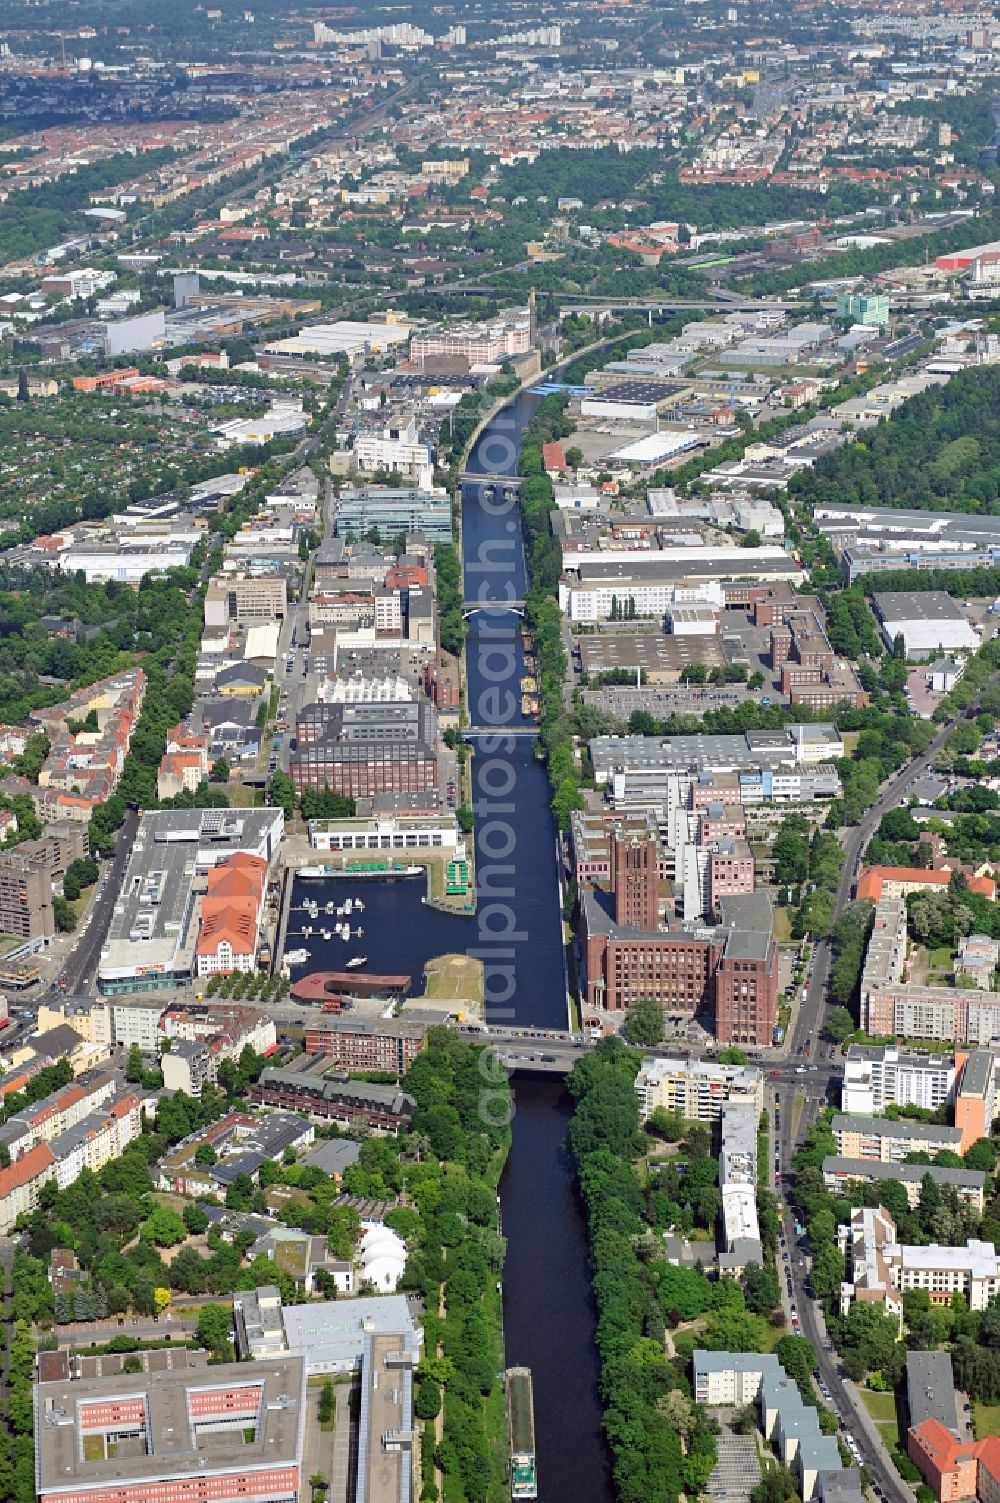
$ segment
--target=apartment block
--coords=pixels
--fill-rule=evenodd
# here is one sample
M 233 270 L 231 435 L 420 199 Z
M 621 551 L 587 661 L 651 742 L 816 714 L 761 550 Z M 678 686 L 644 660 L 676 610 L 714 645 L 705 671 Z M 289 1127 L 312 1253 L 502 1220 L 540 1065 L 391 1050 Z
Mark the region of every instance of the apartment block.
M 935 1040 L 985 1046 L 1000 1035 L 1000 992 L 965 991 L 955 988 L 901 984 L 862 990 L 862 1024 L 866 1032 L 878 1035 L 895 1035 L 902 1038 Z
M 764 1259 L 756 1203 L 757 1177 L 757 1136 L 759 1112 L 751 1105 L 730 1103 L 723 1108 L 720 1118 L 719 1182 L 721 1195 L 721 1234 L 718 1258 L 720 1272 L 738 1278 L 751 1262 L 763 1267 Z
M 955 1098 L 954 1119 L 956 1128 L 962 1133 L 960 1152 L 964 1152 L 978 1140 L 990 1136 L 996 1112 L 996 1058 L 991 1049 L 977 1049 L 967 1056 L 958 1055 L 960 1071 Z
M 7 1234 L 20 1215 L 36 1210 L 42 1185 L 55 1178 L 61 1190 L 74 1182 L 86 1167 L 96 1170 L 120 1154 L 141 1131 L 141 1099 L 129 1090 L 119 1094 L 114 1077 L 93 1070 L 9 1119 L 0 1130 L 0 1140 L 10 1157 L 10 1166 L 0 1172 L 0 1233 Z
M 305 1028 L 304 1038 L 306 1053 L 326 1055 L 336 1067 L 352 1071 L 372 1071 L 402 1076 L 423 1048 L 426 1032 L 425 1025 L 409 1022 L 404 1018 L 373 1019 L 351 1016 L 340 1017 L 328 1016 Z
M 826 1188 L 837 1195 L 848 1193 L 853 1184 L 877 1185 L 884 1183 L 902 1184 L 911 1208 L 917 1205 L 923 1180 L 928 1175 L 936 1185 L 952 1187 L 961 1199 L 981 1214 L 984 1206 L 985 1175 L 982 1171 L 841 1157 L 831 1154 L 823 1160 L 822 1169 Z
M 845 1113 L 867 1115 L 883 1112 L 890 1105 L 912 1105 L 933 1110 L 951 1101 L 956 1077 L 956 1061 L 950 1056 L 909 1051 L 894 1045 L 877 1046 L 854 1044 L 849 1047 L 845 1063 L 842 1091 L 842 1106 Z
M 843 1467 L 836 1437 L 822 1435 L 816 1408 L 804 1402 L 798 1388 L 773 1354 L 694 1351 L 693 1358 L 695 1400 L 711 1407 L 756 1404 L 761 1431 L 783 1462 L 796 1476 L 799 1494 L 806 1503 L 815 1498 L 825 1503 L 864 1503 L 858 1471 Z
M 849 1261 L 850 1279 L 841 1286 L 841 1314 L 845 1316 L 855 1298 L 882 1304 L 887 1312 L 902 1319 L 902 1295 L 913 1289 L 925 1289 L 932 1303 L 946 1304 L 955 1294 L 962 1294 L 972 1310 L 983 1310 L 1000 1290 L 1000 1264 L 993 1244 L 972 1238 L 965 1247 L 913 1246 L 898 1243 L 895 1223 L 883 1208 L 854 1210 L 850 1224 L 838 1228 L 838 1240 Z
M 723 1111 L 730 1103 L 750 1106 L 759 1116 L 764 1106 L 764 1075 L 756 1066 L 721 1065 L 708 1060 L 646 1057 L 637 1076 L 635 1085 L 643 1120 L 659 1107 L 676 1114 L 689 1121 L 715 1122 L 720 1120 Z
M 77 1125 L 70 1127 L 49 1142 L 49 1146 L 55 1161 L 55 1177 L 60 1190 L 74 1183 L 85 1168 L 95 1173 L 107 1163 L 121 1156 L 128 1144 L 138 1137 L 142 1129 L 142 1104 L 139 1095 L 127 1093 L 108 1105 L 105 1110 L 87 1115 Z
M 411 1123 L 416 1105 L 411 1096 L 394 1086 L 367 1083 L 356 1081 L 345 1083 L 321 1079 L 284 1068 L 266 1068 L 247 1094 L 251 1105 L 282 1108 L 320 1119 L 348 1122 L 357 1120 L 371 1127 L 394 1131 Z
M 779 1359 L 772 1354 L 710 1352 L 696 1350 L 694 1354 L 694 1401 L 709 1407 L 740 1407 L 757 1401 L 765 1374 L 779 1375 L 783 1373 Z
M 95 807 L 108 799 L 115 791 L 144 699 L 146 675 L 139 667 L 106 678 L 78 691 L 58 706 L 33 711 L 30 718 L 49 739 L 50 749 L 38 776 L 38 791 L 35 800 L 40 817 L 88 822 Z M 85 723 L 97 723 L 94 730 Z
M 943 1150 L 961 1152 L 961 1129 L 902 1119 L 896 1120 L 866 1116 L 845 1114 L 833 1117 L 832 1129 L 837 1145 L 838 1155 L 845 1158 L 901 1163 L 909 1152 L 923 1151 L 932 1156 Z
M 956 985 L 967 987 L 971 985 L 985 992 L 993 989 L 994 976 L 1000 963 L 1000 942 L 982 934 L 969 934 L 960 939 L 958 953 L 953 964 Z
M 56 934 L 52 900 L 52 880 L 47 865 L 22 853 L 20 847 L 0 855 L 0 932 L 25 940 L 49 939 Z
M 167 744 L 158 770 L 157 795 L 160 800 L 176 797 L 181 792 L 195 792 L 202 782 L 207 781 L 210 765 L 208 737 L 192 733 L 182 722 L 167 731 Z
M 19 1216 L 30 1214 L 37 1210 L 42 1186 L 56 1175 L 55 1158 L 48 1144 L 41 1142 L 18 1158 L 5 1169 L 0 1169 L 0 1234 L 7 1235 L 14 1227 Z

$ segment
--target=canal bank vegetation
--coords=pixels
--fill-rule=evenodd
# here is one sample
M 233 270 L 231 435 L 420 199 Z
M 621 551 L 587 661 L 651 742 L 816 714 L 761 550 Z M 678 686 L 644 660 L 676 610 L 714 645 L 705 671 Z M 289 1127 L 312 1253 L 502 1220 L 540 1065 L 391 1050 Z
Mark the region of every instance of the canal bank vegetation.
M 441 646 L 449 655 L 458 656 L 461 652 L 465 635 L 465 625 L 462 613 L 463 599 L 462 573 L 457 550 L 453 544 L 437 543 L 434 549 Z
M 499 1232 L 496 1190 L 509 1147 L 511 1104 L 508 1078 L 486 1049 L 463 1042 L 443 1027 L 430 1030 L 426 1046 L 404 1077 L 404 1087 L 418 1103 L 411 1134 L 397 1141 L 376 1140 L 392 1182 L 405 1185 L 407 1204 L 389 1213 L 393 1226 L 407 1241 L 408 1257 L 400 1288 L 423 1299 L 424 1354 L 416 1373 L 415 1412 L 422 1425 L 419 1499 L 424 1503 L 500 1503 L 506 1496 L 506 1429 L 502 1384 L 502 1312 L 499 1285 L 506 1245 Z
M 692 1400 L 689 1356 L 668 1354 L 667 1325 L 707 1316 L 709 1323 L 697 1341 L 711 1340 L 712 1322 L 717 1323 L 718 1346 L 752 1339 L 751 1317 L 739 1287 L 727 1281 L 713 1286 L 698 1269 L 673 1269 L 662 1255 L 662 1240 L 649 1226 L 636 1166 L 645 1149 L 634 1083 L 641 1057 L 616 1039 L 608 1039 L 575 1065 L 567 1084 L 576 1105 L 568 1136 L 588 1222 L 591 1264 L 598 1319 L 595 1338 L 600 1358 L 604 1429 L 611 1454 L 615 1489 L 619 1503 L 674 1503 L 682 1491 L 692 1497 L 704 1489 L 715 1463 L 717 1423 Z
M 774 1259 L 779 1224 L 774 1200 L 766 1186 L 766 1155 L 757 1197 L 767 1266 L 748 1265 L 740 1281 L 708 1275 L 699 1260 L 687 1267 L 667 1263 L 664 1235 L 707 1237 L 715 1230 L 721 1205 L 712 1129 L 706 1123 L 651 1122 L 642 1130 L 634 1082 L 642 1056 L 611 1037 L 575 1066 L 567 1084 L 576 1106 L 568 1135 L 587 1216 L 594 1292 L 598 1310 L 596 1343 L 600 1357 L 604 1422 L 619 1503 L 674 1503 L 682 1492 L 690 1498 L 703 1491 L 715 1462 L 717 1426 L 713 1417 L 693 1402 L 691 1360 L 694 1349 L 774 1352 L 811 1403 L 816 1402 L 811 1379 L 816 1353 L 807 1341 L 786 1332 Z M 650 1157 L 650 1134 L 679 1144 L 677 1151 Z M 830 1411 L 820 1411 L 821 1424 L 831 1434 L 838 1423 Z M 759 1128 L 766 1147 L 768 1119 L 764 1113 Z
M 546 757 L 552 793 L 552 809 L 559 829 L 567 828 L 572 810 L 582 807 L 581 781 L 575 758 L 573 714 L 565 706 L 565 685 L 569 666 L 562 635 L 562 618 L 558 600 L 558 586 L 561 570 L 561 552 L 550 527 L 550 514 L 555 505 L 553 486 L 543 467 L 543 444 L 569 435 L 575 426 L 565 413 L 568 393 L 545 397 L 525 430 L 520 457 L 522 521 L 529 582 L 525 611 L 535 640 L 540 702 L 540 741 Z

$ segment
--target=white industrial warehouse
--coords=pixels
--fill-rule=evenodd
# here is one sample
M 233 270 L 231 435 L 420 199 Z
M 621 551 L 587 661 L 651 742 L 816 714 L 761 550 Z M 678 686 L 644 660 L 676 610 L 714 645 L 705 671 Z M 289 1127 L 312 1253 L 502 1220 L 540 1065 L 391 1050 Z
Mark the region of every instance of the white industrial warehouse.
M 945 652 L 975 651 L 979 645 L 979 638 L 957 603 L 944 591 L 879 592 L 873 595 L 873 604 L 886 645 L 891 647 L 899 636 L 903 638 L 907 658 L 921 660 Z

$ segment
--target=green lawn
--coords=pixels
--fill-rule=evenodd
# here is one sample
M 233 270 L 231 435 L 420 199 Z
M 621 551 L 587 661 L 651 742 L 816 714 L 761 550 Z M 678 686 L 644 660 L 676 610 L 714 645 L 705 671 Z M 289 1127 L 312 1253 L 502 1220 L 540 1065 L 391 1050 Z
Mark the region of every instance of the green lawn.
M 789 911 L 786 907 L 779 906 L 774 909 L 774 928 L 775 938 L 779 944 L 791 941 L 791 919 Z
M 878 1393 L 861 1388 L 860 1392 L 863 1400 L 885 1444 L 891 1451 L 899 1442 L 899 1434 L 897 1421 L 895 1396 L 891 1393 Z
M 990 1405 L 974 1402 L 972 1406 L 972 1417 L 974 1434 L 977 1440 L 995 1435 L 1000 1435 L 1000 1405 Z

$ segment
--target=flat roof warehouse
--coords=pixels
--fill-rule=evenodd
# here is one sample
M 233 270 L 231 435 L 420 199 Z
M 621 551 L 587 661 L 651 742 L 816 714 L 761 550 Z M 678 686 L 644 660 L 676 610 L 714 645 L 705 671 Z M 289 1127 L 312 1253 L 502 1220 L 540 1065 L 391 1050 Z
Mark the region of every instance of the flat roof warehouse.
M 143 1488 L 162 1480 L 234 1472 L 245 1474 L 286 1465 L 296 1466 L 301 1450 L 300 1428 L 305 1416 L 305 1365 L 300 1355 L 238 1367 L 227 1363 L 211 1373 L 183 1369 L 156 1373 L 39 1384 L 35 1391 L 36 1483 L 42 1499 L 92 1488 L 135 1488 L 137 1498 Z M 101 1436 L 105 1441 L 110 1433 L 105 1411 L 129 1405 L 129 1426 L 144 1449 L 120 1445 L 116 1454 L 89 1460 L 83 1442 L 86 1435 Z M 236 1386 L 246 1391 L 247 1419 L 235 1429 L 212 1425 L 222 1415 L 224 1397 Z M 212 1395 L 219 1395 L 219 1414 L 212 1412 Z M 250 1427 L 255 1431 L 252 1442 L 245 1437 Z
M 706 441 L 702 435 L 683 432 L 670 432 L 665 431 L 645 436 L 611 452 L 606 458 L 619 463 L 633 463 L 641 465 L 655 465 L 675 455 L 703 445 Z

